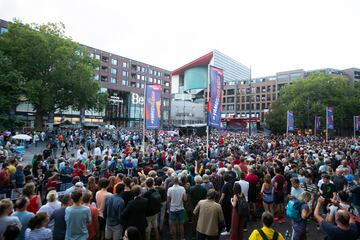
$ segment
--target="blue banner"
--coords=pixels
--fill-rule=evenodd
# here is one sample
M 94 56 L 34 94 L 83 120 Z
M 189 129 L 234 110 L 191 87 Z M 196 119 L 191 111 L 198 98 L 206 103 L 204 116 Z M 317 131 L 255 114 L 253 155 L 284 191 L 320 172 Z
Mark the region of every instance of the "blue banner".
M 326 108 L 327 124 L 327 129 L 331 129 L 330 130 L 334 129 L 334 120 L 333 107 L 328 107 Z
M 145 106 L 145 123 L 146 129 L 157 129 L 160 127 L 161 109 L 161 85 L 155 84 L 151 85 L 146 85 L 146 89 Z
M 360 116 L 354 116 L 354 125 L 355 131 L 359 131 L 360 129 Z
M 208 125 L 216 128 L 220 128 L 221 119 L 222 103 L 223 99 L 224 79 L 224 74 L 223 70 L 212 66 L 210 66 L 210 79 L 209 77 L 210 85 L 210 89 L 209 93 L 210 95 L 208 105 Z
M 294 131 L 294 118 L 293 113 L 292 111 L 288 111 L 287 114 L 287 125 L 288 129 L 286 130 L 290 131 Z
M 321 124 L 320 117 L 315 117 L 315 130 L 318 131 L 321 129 Z

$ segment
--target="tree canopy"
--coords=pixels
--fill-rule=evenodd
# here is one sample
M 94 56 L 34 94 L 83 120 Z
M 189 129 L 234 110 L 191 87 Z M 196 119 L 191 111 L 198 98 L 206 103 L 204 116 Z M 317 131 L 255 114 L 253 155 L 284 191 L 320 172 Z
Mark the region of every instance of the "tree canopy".
M 360 114 L 359 103 L 360 105 L 360 89 L 359 85 L 355 85 L 355 87 L 351 87 L 347 79 L 343 77 L 320 73 L 315 73 L 303 79 L 296 81 L 289 85 L 284 86 L 280 91 L 277 99 L 272 104 L 266 120 L 268 127 L 275 133 L 282 133 L 286 132 L 286 111 L 293 111 L 294 117 L 295 128 L 302 129 L 314 129 L 314 120 L 316 116 L 321 117 L 321 127 L 325 128 L 326 107 L 331 105 L 334 109 L 334 123 L 336 131 L 341 134 L 351 131 L 353 124 L 353 116 Z
M 22 78 L 23 91 L 19 91 L 24 97 L 30 101 L 36 111 L 36 123 L 37 127 L 42 127 L 42 123 L 43 117 L 58 110 L 64 110 L 69 107 L 101 110 L 104 106 L 104 94 L 100 94 L 100 84 L 92 80 L 95 72 L 95 67 L 100 64 L 90 56 L 86 49 L 73 41 L 68 37 L 64 35 L 64 25 L 51 23 L 45 25 L 29 24 L 24 24 L 18 21 L 9 24 L 8 32 L 4 33 L 0 36 L 0 50 L 7 59 L 11 62 L 12 70 L 19 74 Z

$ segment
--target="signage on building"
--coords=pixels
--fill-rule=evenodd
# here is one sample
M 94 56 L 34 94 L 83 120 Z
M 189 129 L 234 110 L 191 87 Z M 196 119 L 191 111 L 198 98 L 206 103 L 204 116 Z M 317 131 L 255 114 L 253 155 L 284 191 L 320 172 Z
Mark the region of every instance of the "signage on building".
M 131 103 L 137 105 L 137 104 L 142 105 L 144 104 L 144 97 L 139 95 L 135 93 L 132 93 L 131 96 Z

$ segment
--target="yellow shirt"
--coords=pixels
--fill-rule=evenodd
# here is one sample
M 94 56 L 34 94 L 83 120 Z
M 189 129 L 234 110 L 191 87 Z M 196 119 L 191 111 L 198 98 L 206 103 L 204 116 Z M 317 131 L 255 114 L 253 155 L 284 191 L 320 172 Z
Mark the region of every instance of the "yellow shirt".
M 265 226 L 261 228 L 262 230 L 265 234 L 269 240 L 273 239 L 274 230 L 271 228 L 265 227 Z M 249 238 L 249 240 L 263 240 L 263 239 L 258 230 L 256 228 L 251 234 Z M 284 240 L 283 235 L 282 237 L 281 233 L 278 233 L 278 240 Z
M 9 165 L 8 168 L 11 175 L 15 173 L 16 169 L 17 168 L 13 165 Z

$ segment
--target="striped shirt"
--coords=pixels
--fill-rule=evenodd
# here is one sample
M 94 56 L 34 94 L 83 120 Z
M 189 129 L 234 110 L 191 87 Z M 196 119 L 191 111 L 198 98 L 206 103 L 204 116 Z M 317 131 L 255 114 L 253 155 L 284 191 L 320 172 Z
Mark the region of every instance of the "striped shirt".
M 29 227 L 26 231 L 25 234 L 25 240 L 52 240 L 52 232 L 50 229 L 43 227 L 42 228 L 31 230 Z

